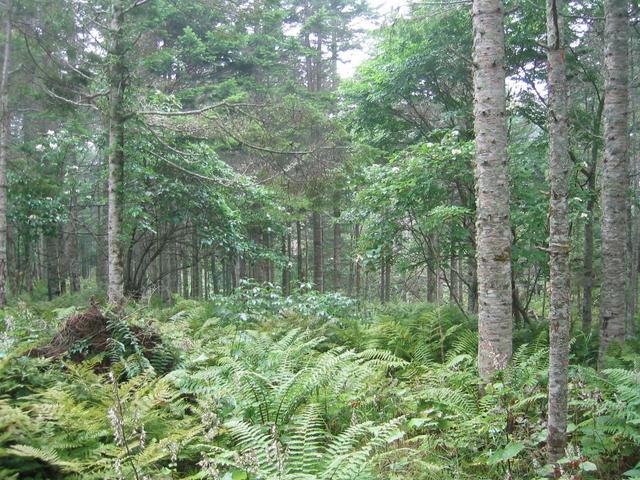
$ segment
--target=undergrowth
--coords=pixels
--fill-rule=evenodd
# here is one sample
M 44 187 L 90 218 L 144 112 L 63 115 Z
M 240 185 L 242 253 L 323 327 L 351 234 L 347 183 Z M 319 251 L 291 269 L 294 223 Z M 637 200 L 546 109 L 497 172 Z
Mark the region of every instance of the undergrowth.
M 76 297 L 73 305 L 20 303 L 4 310 L 0 339 L 0 478 L 13 479 L 333 479 L 446 479 L 640 478 L 640 356 L 633 342 L 611 356 L 609 369 L 598 374 L 591 363 L 597 342 L 578 333 L 573 340 L 570 376 L 570 445 L 559 469 L 545 465 L 547 362 L 546 325 L 517 332 L 511 366 L 481 391 L 476 365 L 477 325 L 454 307 L 400 304 L 366 309 L 344 296 L 299 292 L 283 298 L 277 288 L 246 284 L 230 297 L 218 297 L 206 302 L 176 298 L 173 306 L 132 305 L 120 316 L 111 315 L 112 348 L 78 363 L 73 353 L 52 360 L 25 355 L 51 338 L 65 318 L 85 308 Z M 153 328 L 163 341 L 151 353 L 143 351 L 130 332 Z

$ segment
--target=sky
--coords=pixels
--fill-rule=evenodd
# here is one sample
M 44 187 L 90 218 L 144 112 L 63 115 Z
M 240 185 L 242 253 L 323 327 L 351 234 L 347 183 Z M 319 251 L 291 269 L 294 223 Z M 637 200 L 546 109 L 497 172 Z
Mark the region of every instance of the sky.
M 369 30 L 373 30 L 383 20 L 385 16 L 395 11 L 402 12 L 407 6 L 410 0 L 368 0 L 370 7 L 380 17 L 374 22 L 361 21 L 355 26 Z M 352 76 L 358 66 L 369 57 L 369 53 L 372 47 L 371 43 L 365 43 L 360 48 L 346 52 L 338 66 L 338 72 L 341 78 L 348 78 Z

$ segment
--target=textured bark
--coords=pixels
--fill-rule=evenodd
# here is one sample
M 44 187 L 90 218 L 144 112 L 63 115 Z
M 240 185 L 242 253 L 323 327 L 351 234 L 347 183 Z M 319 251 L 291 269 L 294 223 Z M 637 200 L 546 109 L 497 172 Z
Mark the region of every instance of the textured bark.
M 509 212 L 509 183 L 508 172 L 505 88 L 503 6 L 502 0 L 473 0 L 473 31 L 474 37 L 473 52 L 474 74 L 474 122 L 476 149 L 476 189 L 477 215 L 476 219 L 479 311 L 479 343 L 478 362 L 480 376 L 487 381 L 495 371 L 504 369 L 512 355 L 511 234 Z
M 108 255 L 107 234 L 106 230 L 107 224 L 107 220 L 104 214 L 106 209 L 102 206 L 98 206 L 96 210 L 96 221 L 97 223 L 95 245 L 96 253 L 96 283 L 98 287 L 103 290 L 106 290 L 108 283 Z
M 302 235 L 301 224 L 299 220 L 296 223 L 296 248 L 297 270 L 297 279 L 299 283 L 303 283 L 305 281 L 304 276 L 303 252 L 302 249 Z
M 58 252 L 57 237 L 54 235 L 47 235 L 44 240 L 45 244 L 46 269 L 47 271 L 47 288 L 49 301 L 55 297 L 60 295 L 60 279 L 58 267 Z
M 2 70 L 0 74 L 0 308 L 6 304 L 7 258 L 7 168 L 10 128 L 10 122 L 9 99 L 8 89 L 11 49 L 12 26 L 11 15 L 11 2 L 7 1 L 4 14 L 4 34 L 3 59 Z
M 123 253 L 120 236 L 121 232 L 121 220 L 123 201 L 124 154 L 124 126 L 125 122 L 124 105 L 124 92 L 127 75 L 124 58 L 125 52 L 122 27 L 124 12 L 120 0 L 115 0 L 113 14 L 110 27 L 113 37 L 110 51 L 111 63 L 109 75 L 109 147 L 108 164 L 109 168 L 108 189 L 108 300 L 115 305 L 122 305 L 124 301 L 124 294 Z
M 594 244 L 594 232 L 595 210 L 597 201 L 596 186 L 596 178 L 600 131 L 604 104 L 604 98 L 599 103 L 593 119 L 592 134 L 593 138 L 591 146 L 591 157 L 587 181 L 587 185 L 589 196 L 586 207 L 588 216 L 584 226 L 583 278 L 582 319 L 582 326 L 583 332 L 588 333 L 591 331 L 592 321 L 594 274 L 593 264 Z
M 61 294 L 65 294 L 67 291 L 68 266 L 67 262 L 65 258 L 65 247 L 67 243 L 68 238 L 65 234 L 65 224 L 60 223 L 58 227 L 57 250 L 57 256 L 58 268 L 60 283 L 60 290 Z
M 602 248 L 603 268 L 600 309 L 600 323 L 601 327 L 598 363 L 601 368 L 608 345 L 612 342 L 623 342 L 625 334 L 625 292 L 626 286 L 625 267 L 627 260 L 626 247 L 629 139 L 628 124 L 629 111 L 628 44 L 629 33 L 628 2 L 624 0 L 605 0 L 605 84 L 604 129 L 605 149 L 602 188 Z
M 287 260 L 286 264 L 282 267 L 282 291 L 284 295 L 289 295 L 291 291 L 290 285 L 291 283 L 291 269 L 292 265 L 291 260 L 291 236 L 289 228 L 287 228 L 287 231 L 283 237 L 282 242 L 282 249 L 281 253 Z
M 341 226 L 339 222 L 340 214 L 340 209 L 336 206 L 334 209 L 334 220 L 333 243 L 334 241 L 333 250 L 333 287 L 336 292 L 342 288 L 341 270 L 342 240 L 341 237 Z
M 220 292 L 219 283 L 219 279 L 217 269 L 217 261 L 216 254 L 215 249 L 211 256 L 211 266 L 210 264 L 213 291 L 214 295 L 218 295 Z
M 69 287 L 70 291 L 75 293 L 80 291 L 80 262 L 79 249 L 78 226 L 78 212 L 77 199 L 75 193 L 71 196 L 70 205 L 70 216 L 68 226 L 68 231 L 67 240 L 64 247 L 68 273 L 69 277 Z
M 470 313 L 477 314 L 478 312 L 478 292 L 477 269 L 477 264 L 475 256 L 470 256 L 467 260 L 468 265 L 467 266 L 467 280 L 468 284 L 467 291 L 467 308 Z
M 189 289 L 189 264 L 190 260 L 188 256 L 183 249 L 182 264 L 181 284 L 182 290 L 182 294 L 183 298 L 188 298 L 190 290 Z
M 201 277 L 202 273 L 200 261 L 200 250 L 199 239 L 197 229 L 194 228 L 192 232 L 192 238 L 191 275 L 191 298 L 201 298 L 202 294 L 202 289 L 201 287 L 202 281 Z
M 588 181 L 588 185 L 590 196 L 587 203 L 587 217 L 584 227 L 583 279 L 582 318 L 582 331 L 588 334 L 591 330 L 592 324 L 593 293 L 594 279 L 593 261 L 594 247 L 594 213 L 596 200 L 595 199 L 595 164 Z
M 179 270 L 178 251 L 178 247 L 175 242 L 172 242 L 168 253 L 169 277 L 169 289 L 171 293 L 179 293 L 179 287 L 180 279 Z
M 568 106 L 562 10 L 562 0 L 547 0 L 547 40 L 548 76 L 549 174 L 550 192 L 549 215 L 550 233 L 549 240 L 550 270 L 549 357 L 548 426 L 547 452 L 549 463 L 553 463 L 565 456 L 567 419 L 567 392 L 570 328 L 570 278 L 569 257 L 570 243 L 569 230 L 568 189 L 570 170 L 568 143 L 567 112 Z
M 313 261 L 313 279 L 314 287 L 317 291 L 322 293 L 324 290 L 324 269 L 322 233 L 322 221 L 320 212 L 314 211 L 312 215 L 313 243 L 313 250 L 314 254 Z

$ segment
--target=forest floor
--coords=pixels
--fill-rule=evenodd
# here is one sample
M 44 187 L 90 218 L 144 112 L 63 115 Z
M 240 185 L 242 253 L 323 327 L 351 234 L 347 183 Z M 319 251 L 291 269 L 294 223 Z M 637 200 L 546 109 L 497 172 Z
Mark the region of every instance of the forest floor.
M 535 479 L 551 475 L 556 478 L 640 478 L 640 353 L 636 343 L 612 354 L 607 370 L 600 375 L 593 368 L 598 339 L 578 332 L 573 338 L 570 377 L 570 445 L 559 469 L 545 466 L 547 350 L 546 324 L 540 323 L 515 332 L 513 363 L 479 395 L 480 383 L 476 367 L 477 325 L 453 306 L 420 304 L 363 305 L 342 295 L 301 292 L 283 298 L 277 289 L 248 284 L 230 296 L 200 301 L 177 298 L 171 307 L 152 302 L 132 304 L 117 315 L 89 300 L 89 294 L 62 297 L 53 302 L 17 302 L 4 311 L 0 338 L 0 478 L 15 479 L 307 479 Z

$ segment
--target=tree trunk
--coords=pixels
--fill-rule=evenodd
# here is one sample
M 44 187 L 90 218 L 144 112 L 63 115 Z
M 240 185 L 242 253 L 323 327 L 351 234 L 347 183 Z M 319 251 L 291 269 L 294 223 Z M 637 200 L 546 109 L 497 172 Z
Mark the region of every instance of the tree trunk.
M 282 269 L 282 291 L 283 295 L 287 296 L 290 294 L 291 272 L 291 237 L 289 227 L 287 227 L 287 231 L 283 237 L 282 242 L 282 255 L 287 259 Z
M 121 220 L 123 201 L 124 154 L 124 126 L 125 122 L 124 105 L 124 92 L 127 75 L 124 56 L 125 50 L 123 43 L 123 31 L 122 24 L 124 16 L 124 11 L 120 1 L 115 0 L 113 15 L 111 21 L 111 30 L 113 37 L 109 54 L 111 61 L 109 76 L 109 149 L 108 162 L 109 166 L 108 191 L 108 300 L 115 305 L 122 305 L 124 301 L 123 255 L 121 241 Z
M 296 222 L 296 246 L 297 268 L 297 278 L 299 285 L 305 281 L 304 277 L 304 273 L 302 243 L 302 237 L 301 224 L 298 219 Z
M 595 209 L 597 201 L 596 186 L 597 163 L 601 121 L 604 107 L 604 99 L 600 100 L 594 117 L 592 131 L 593 140 L 591 146 L 591 163 L 588 174 L 587 185 L 589 196 L 586 207 L 588 215 L 584 226 L 583 284 L 582 313 L 582 328 L 583 332 L 588 333 L 591 331 L 592 321 L 594 274 L 593 268 L 594 238 Z
M 608 345 L 612 342 L 623 342 L 625 334 L 625 291 L 626 287 L 625 266 L 627 261 L 626 246 L 629 137 L 628 126 L 629 91 L 628 86 L 628 43 L 629 33 L 628 2 L 624 0 L 605 0 L 605 89 L 604 122 L 605 151 L 602 186 L 602 248 L 603 268 L 600 309 L 601 328 L 598 361 L 599 367 L 603 367 Z
M 478 364 L 481 378 L 487 380 L 498 370 L 505 368 L 512 354 L 511 236 L 509 212 L 509 183 L 507 150 L 504 48 L 504 31 L 503 27 L 504 9 L 502 0 L 473 0 L 473 27 L 474 39 L 473 52 L 474 74 L 474 122 L 476 149 L 476 165 L 477 215 L 476 219 L 479 311 L 479 343 Z
M 57 238 L 54 234 L 45 236 L 45 253 L 46 259 L 47 281 L 48 298 L 50 300 L 60 295 L 60 279 L 58 267 L 58 251 Z
M 313 263 L 313 277 L 314 287 L 318 292 L 322 293 L 324 289 L 323 248 L 322 241 L 322 221 L 320 212 L 314 211 L 312 214 L 313 242 L 313 250 L 314 254 Z
M 102 290 L 106 290 L 108 283 L 108 257 L 107 234 L 106 230 L 107 220 L 104 215 L 104 206 L 97 206 L 96 211 L 96 220 L 97 224 L 95 241 L 96 261 L 96 267 L 95 271 L 97 287 Z
M 2 70 L 0 74 L 0 308 L 4 307 L 6 303 L 7 261 L 7 167 L 10 131 L 9 93 L 8 89 L 11 50 L 12 29 L 11 8 L 11 1 L 7 1 L 4 14 L 4 41 Z
M 335 292 L 341 289 L 341 257 L 342 253 L 341 236 L 341 226 L 339 222 L 340 214 L 340 209 L 336 206 L 334 209 L 334 220 L 333 243 L 334 241 L 333 250 L 333 288 Z
M 70 283 L 69 282 L 70 291 L 75 293 L 80 291 L 80 264 L 79 249 L 78 226 L 78 214 L 77 199 L 75 193 L 71 196 L 70 205 L 70 216 L 68 226 L 69 231 L 65 245 L 65 254 L 68 267 L 67 267 Z
M 549 213 L 550 298 L 549 329 L 549 379 L 548 402 L 548 434 L 547 445 L 548 463 L 554 463 L 565 456 L 567 419 L 567 393 L 570 329 L 570 309 L 571 301 L 569 257 L 570 243 L 569 231 L 568 188 L 570 173 L 567 119 L 567 89 L 562 11 L 563 7 L 563 0 L 547 0 L 547 35 L 548 81 L 549 169 L 550 194 Z
M 191 267 L 191 298 L 201 298 L 202 294 L 201 283 L 202 285 L 201 276 L 202 274 L 200 262 L 199 239 L 197 230 L 194 226 L 192 233 L 192 244 Z
M 467 283 L 468 281 L 467 294 L 467 308 L 470 313 L 474 314 L 478 314 L 478 292 L 477 269 L 477 262 L 475 256 L 469 256 L 467 260 L 468 266 Z
M 211 274 L 213 290 L 214 295 L 218 295 L 220 292 L 219 283 L 219 279 L 217 271 L 217 262 L 215 248 L 211 255 Z

